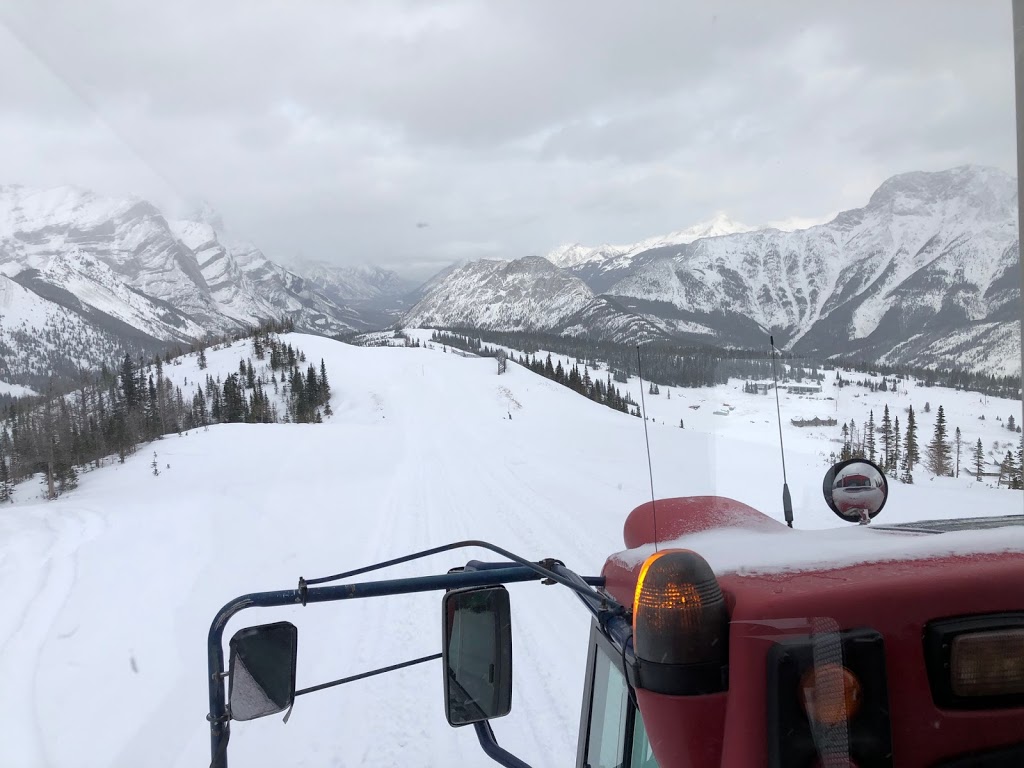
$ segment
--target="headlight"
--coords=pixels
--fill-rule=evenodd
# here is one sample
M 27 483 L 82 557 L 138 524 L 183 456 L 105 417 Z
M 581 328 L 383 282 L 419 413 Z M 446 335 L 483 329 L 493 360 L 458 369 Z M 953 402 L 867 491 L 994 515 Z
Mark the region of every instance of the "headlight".
M 1024 706 L 1024 613 L 1005 613 L 946 619 L 930 623 L 925 630 L 925 653 L 933 697 L 937 706 L 950 709 L 989 709 Z
M 951 689 L 955 695 L 967 697 L 1017 695 L 1024 694 L 1024 628 L 1016 629 L 975 632 L 958 635 L 952 640 L 950 660 Z

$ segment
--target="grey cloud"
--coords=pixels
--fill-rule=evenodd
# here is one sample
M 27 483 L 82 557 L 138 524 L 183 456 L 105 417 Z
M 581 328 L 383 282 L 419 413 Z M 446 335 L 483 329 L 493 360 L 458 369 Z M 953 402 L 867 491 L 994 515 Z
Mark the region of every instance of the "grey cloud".
M 544 251 L 563 241 L 626 241 L 680 228 L 722 209 L 750 223 L 823 213 L 863 203 L 873 187 L 892 173 L 973 161 L 1014 169 L 1012 38 L 1008 4 L 931 2 L 659 2 L 632 4 L 578 0 L 505 3 L 392 1 L 224 2 L 125 0 L 0 0 L 0 69 L 19 75 L 0 79 L 0 182 L 75 183 L 113 194 L 140 194 L 170 206 L 205 197 L 223 212 L 225 220 L 278 258 L 301 253 L 344 262 L 431 264 L 478 255 L 512 257 Z

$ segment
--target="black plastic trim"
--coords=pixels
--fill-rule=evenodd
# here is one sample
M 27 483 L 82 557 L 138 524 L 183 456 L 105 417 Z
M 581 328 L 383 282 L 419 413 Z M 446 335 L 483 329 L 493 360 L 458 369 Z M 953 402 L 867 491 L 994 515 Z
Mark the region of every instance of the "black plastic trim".
M 711 662 L 683 665 L 663 664 L 637 659 L 635 681 L 631 680 L 634 687 L 653 692 L 670 695 L 702 695 L 719 693 L 728 689 L 728 666 L 717 662 Z
M 934 768 L 1020 768 L 1024 763 L 1024 741 L 1022 743 L 1005 748 L 972 753 L 958 757 L 934 766 Z

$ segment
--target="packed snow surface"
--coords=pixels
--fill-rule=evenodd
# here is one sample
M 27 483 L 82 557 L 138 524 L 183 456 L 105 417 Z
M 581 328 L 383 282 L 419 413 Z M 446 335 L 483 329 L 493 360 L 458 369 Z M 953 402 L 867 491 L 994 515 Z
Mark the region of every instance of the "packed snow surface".
M 493 360 L 445 353 L 441 349 L 357 348 L 320 338 L 291 337 L 314 364 L 324 358 L 332 387 L 334 416 L 321 425 L 223 425 L 157 441 L 126 461 L 82 476 L 80 488 L 56 502 L 43 502 L 31 482 L 18 487 L 15 504 L 0 509 L 0 680 L 0 764 L 15 766 L 192 766 L 209 764 L 205 639 L 212 617 L 229 599 L 250 591 L 294 588 L 299 576 L 322 576 L 460 539 L 487 539 L 532 559 L 557 557 L 582 574 L 597 574 L 607 556 L 622 548 L 621 527 L 627 513 L 650 496 L 641 421 L 591 402 L 514 364 L 499 378 Z M 470 729 L 451 729 L 445 721 L 438 661 L 299 698 L 287 726 L 279 716 L 233 725 L 229 755 L 233 766 L 389 766 L 490 765 Z M 718 493 L 781 517 L 781 477 L 773 397 L 746 395 L 732 384 L 647 397 L 655 488 L 658 497 Z M 572 594 L 556 586 L 512 585 L 515 679 L 513 713 L 493 726 L 501 744 L 535 766 L 571 766 L 575 755 L 589 618 Z M 440 594 L 429 594 L 243 612 L 229 623 L 225 637 L 244 626 L 286 619 L 299 626 L 299 688 L 440 651 Z M 862 418 L 883 401 L 915 404 L 925 444 L 936 405 L 943 401 L 952 427 L 962 422 L 965 439 L 1018 441 L 994 419 L 1020 413 L 1020 404 L 938 389 L 865 395 L 846 387 L 840 402 L 783 396 L 788 475 L 799 529 L 843 528 L 821 499 L 821 480 L 837 429 L 797 429 L 787 418 L 812 415 Z M 921 470 L 914 486 L 892 484 L 884 522 L 1022 512 L 1022 495 L 961 477 L 931 479 Z M 205 375 L 235 371 L 248 346 L 208 352 L 209 371 L 200 372 L 194 358 L 163 369 L 189 393 Z M 440 573 L 488 553 L 466 550 L 383 571 L 379 577 Z M 754 565 L 771 547 L 766 537 L 747 537 L 727 556 Z M 832 554 L 868 533 L 847 527 L 826 533 Z M 917 539 L 890 535 L 886 547 Z

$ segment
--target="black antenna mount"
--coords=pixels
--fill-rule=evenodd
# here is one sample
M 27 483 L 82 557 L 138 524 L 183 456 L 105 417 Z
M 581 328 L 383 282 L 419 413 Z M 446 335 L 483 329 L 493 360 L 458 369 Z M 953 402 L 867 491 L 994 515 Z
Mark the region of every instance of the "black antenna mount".
M 778 386 L 778 379 L 776 367 L 776 350 L 773 335 L 770 335 L 770 343 L 772 351 L 773 377 L 777 409 L 777 415 L 784 482 L 783 491 L 783 509 L 785 521 L 788 527 L 793 528 L 793 511 L 791 497 L 787 482 L 782 428 L 781 413 L 779 401 Z
M 654 546 L 656 553 L 658 549 L 658 535 L 657 528 L 655 495 L 653 483 L 653 474 L 647 424 L 647 420 L 643 387 L 643 382 L 641 362 L 640 344 L 637 344 L 637 353 L 638 375 L 640 386 L 641 403 L 648 463 L 654 532 Z

